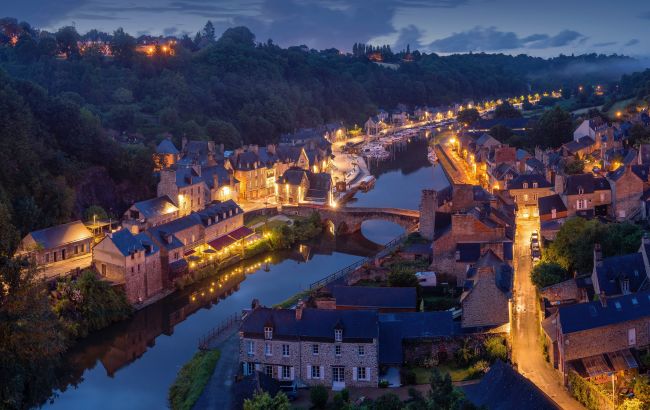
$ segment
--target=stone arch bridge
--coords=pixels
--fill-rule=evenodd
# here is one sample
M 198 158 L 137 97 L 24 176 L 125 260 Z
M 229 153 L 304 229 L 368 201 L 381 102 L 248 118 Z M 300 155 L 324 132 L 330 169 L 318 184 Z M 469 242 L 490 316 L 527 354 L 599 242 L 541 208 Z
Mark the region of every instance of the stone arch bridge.
M 305 217 L 310 216 L 313 212 L 317 212 L 325 223 L 331 223 L 336 234 L 350 234 L 360 230 L 363 222 L 367 220 L 382 220 L 394 223 L 400 225 L 408 232 L 415 231 L 418 227 L 420 216 L 420 212 L 415 210 L 392 208 L 350 207 L 333 208 L 325 206 L 315 205 L 302 205 L 298 206 L 283 206 L 281 213 L 288 215 L 293 215 Z

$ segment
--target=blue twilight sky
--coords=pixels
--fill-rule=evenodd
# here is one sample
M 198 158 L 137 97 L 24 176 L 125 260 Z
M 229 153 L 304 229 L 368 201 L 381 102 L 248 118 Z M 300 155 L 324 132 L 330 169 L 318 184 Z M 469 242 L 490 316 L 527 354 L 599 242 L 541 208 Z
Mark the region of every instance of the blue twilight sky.
M 317 49 L 333 47 L 348 51 L 354 42 L 377 44 L 391 44 L 396 51 L 408 44 L 414 49 L 447 53 L 475 51 L 498 52 L 513 54 L 524 53 L 541 56 L 587 52 L 608 53 L 621 53 L 634 56 L 650 56 L 650 0 L 536 0 L 239 0 L 3 0 L 0 14 L 24 20 L 39 28 L 52 30 L 64 25 L 74 24 L 81 33 L 93 28 L 111 32 L 119 26 L 133 34 L 195 34 L 209 18 L 220 32 L 233 25 L 247 25 L 256 35 L 259 42 L 270 38 L 282 46 L 304 44 Z

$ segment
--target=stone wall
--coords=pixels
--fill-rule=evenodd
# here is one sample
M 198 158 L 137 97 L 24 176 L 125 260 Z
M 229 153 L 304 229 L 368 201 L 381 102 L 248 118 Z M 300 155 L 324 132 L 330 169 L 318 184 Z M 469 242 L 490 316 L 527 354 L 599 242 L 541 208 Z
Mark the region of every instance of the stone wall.
M 419 232 L 422 237 L 428 240 L 433 240 L 435 229 L 435 215 L 437 208 L 437 192 L 434 190 L 423 190 L 421 195 L 420 212 L 420 219 Z

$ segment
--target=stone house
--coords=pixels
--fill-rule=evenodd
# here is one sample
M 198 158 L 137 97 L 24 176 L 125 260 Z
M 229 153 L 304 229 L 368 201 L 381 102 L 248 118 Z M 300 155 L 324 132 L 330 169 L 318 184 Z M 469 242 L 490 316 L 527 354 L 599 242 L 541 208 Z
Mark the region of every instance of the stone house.
M 316 307 L 324 309 L 351 310 L 376 310 L 382 313 L 395 312 L 415 312 L 418 310 L 417 301 L 417 293 L 415 288 L 377 287 L 349 286 L 333 286 L 330 293 L 330 297 L 321 297 L 316 300 Z
M 522 174 L 509 181 L 505 187 L 517 205 L 518 211 L 522 213 L 524 216 L 528 215 L 539 216 L 538 199 L 552 194 L 552 185 L 547 181 L 543 175 L 537 174 Z
M 134 235 L 149 228 L 169 222 L 179 217 L 179 209 L 167 195 L 162 196 L 134 203 L 123 215 L 122 226 L 130 230 Z
M 515 165 L 507 163 L 501 163 L 491 168 L 488 168 L 487 172 L 488 178 L 488 182 L 490 189 L 494 190 L 498 190 L 505 189 L 511 180 L 515 179 L 519 174 Z
M 208 204 L 214 201 L 219 201 L 238 200 L 240 188 L 240 183 L 234 176 L 234 171 L 229 168 L 229 163 L 225 161 L 225 164 L 219 164 L 206 167 L 202 167 L 201 172 L 202 177 L 206 185 L 204 203 Z
M 564 176 L 559 174 L 555 176 L 555 192 L 561 193 L 564 202 L 567 208 L 567 212 L 569 217 L 577 215 L 590 218 L 596 216 L 607 216 L 609 213 L 609 208 L 612 202 L 612 195 L 609 181 L 603 177 L 597 177 L 590 173 L 588 174 L 581 174 Z
M 644 236 L 639 252 L 623 255 L 618 255 L 606 258 L 603 258 L 600 245 L 596 244 L 594 247 L 594 265 L 591 278 L 595 294 L 600 295 L 604 295 L 608 297 L 627 294 L 636 292 L 646 288 L 650 285 L 650 268 L 647 263 L 648 259 L 648 253 L 650 246 L 650 239 Z
M 566 380 L 569 370 L 573 369 L 589 378 L 597 378 L 603 375 L 605 381 L 610 380 L 610 373 L 624 373 L 631 368 L 637 366 L 634 356 L 630 353 L 630 349 L 642 349 L 650 345 L 650 292 L 646 291 L 612 298 L 601 297 L 599 301 L 562 306 L 558 307 L 557 314 L 546 319 L 543 327 L 548 341 L 552 341 L 549 347 L 550 357 Z M 618 360 L 621 356 L 626 360 Z
M 619 167 L 616 171 L 608 173 L 607 179 L 611 188 L 612 205 L 610 212 L 612 217 L 619 221 L 626 220 L 632 218 L 640 213 L 642 204 L 641 199 L 648 184 L 648 166 L 640 165 L 627 165 Z
M 17 254 L 23 256 L 27 256 L 31 258 L 37 266 L 41 266 L 58 263 L 71 259 L 90 255 L 94 240 L 91 231 L 79 220 L 31 232 L 22 239 L 18 248 Z
M 160 170 L 160 180 L 157 187 L 157 196 L 160 197 L 167 195 L 178 209 L 179 216 L 184 216 L 201 209 L 206 205 L 205 197 L 207 188 L 204 180 L 201 175 L 201 166 L 193 166 L 191 167 L 177 167 Z
M 273 150 L 269 151 L 265 146 L 261 148 L 255 145 L 252 145 L 247 147 L 238 149 L 228 158 L 230 165 L 234 172 L 234 177 L 240 181 L 240 185 L 239 198 L 245 200 L 251 200 L 268 197 L 274 194 L 274 186 L 277 175 L 275 167 L 277 159 Z
M 93 247 L 93 265 L 96 271 L 104 278 L 116 284 L 123 285 L 127 299 L 132 304 L 142 303 L 163 291 L 164 284 L 160 250 L 145 233 L 134 235 L 127 229 L 123 229 L 107 235 Z
M 463 293 L 460 298 L 462 307 L 461 328 L 497 328 L 510 323 L 513 270 L 489 249 L 468 271 Z
M 561 196 L 557 194 L 546 196 L 538 199 L 538 209 L 540 221 L 540 233 L 546 240 L 554 240 L 562 225 L 568 216 L 568 212 L 566 206 L 563 201 Z
M 276 200 L 278 204 L 297 204 L 307 202 L 329 205 L 333 203 L 333 185 L 331 175 L 327 173 L 316 173 L 300 168 L 291 168 L 284 172 L 278 179 L 276 183 Z
M 241 207 L 232 200 L 222 202 L 212 203 L 203 210 L 197 213 L 203 225 L 204 234 L 202 239 L 206 244 L 214 240 L 237 230 L 244 226 L 244 213 Z
M 373 117 L 369 117 L 367 121 L 364 124 L 364 129 L 367 135 L 375 135 L 379 133 L 382 129 L 387 128 L 386 119 L 381 119 L 378 115 Z
M 180 153 L 176 147 L 173 143 L 170 138 L 164 138 L 157 146 L 155 152 L 153 156 L 154 164 L 154 171 L 159 171 L 162 169 L 170 167 L 174 165 L 179 159 Z
M 259 371 L 278 380 L 300 381 L 310 386 L 319 384 L 329 386 L 334 390 L 340 390 L 346 387 L 376 387 L 379 381 L 378 352 L 378 313 L 370 311 L 325 310 L 306 308 L 300 304 L 296 309 L 273 309 L 257 306 L 245 316 L 240 331 L 240 360 L 244 376 Z

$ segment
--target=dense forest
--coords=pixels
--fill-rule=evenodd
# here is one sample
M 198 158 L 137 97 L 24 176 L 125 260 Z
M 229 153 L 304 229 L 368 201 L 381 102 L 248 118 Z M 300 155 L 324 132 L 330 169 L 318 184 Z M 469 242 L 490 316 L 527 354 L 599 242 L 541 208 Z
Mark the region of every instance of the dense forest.
M 373 48 L 356 44 L 355 54 L 346 54 L 334 49 L 318 51 L 301 46 L 281 48 L 271 42 L 257 43 L 253 33 L 243 26 L 229 29 L 218 39 L 210 23 L 192 39 L 186 36 L 174 43 L 173 53 L 154 52 L 149 54 L 137 52 L 139 41 L 119 28 L 111 35 L 94 31 L 81 35 L 72 27 L 64 27 L 54 33 L 36 30 L 26 23 L 0 18 L 0 222 L 7 227 L 0 235 L 0 249 L 4 252 L 12 250 L 19 236 L 31 230 L 66 221 L 93 205 L 100 205 L 117 217 L 129 203 L 154 195 L 150 153 L 165 132 L 177 138 L 215 139 L 231 148 L 247 142 L 262 144 L 273 141 L 282 133 L 339 119 L 349 125 L 360 124 L 379 107 L 390 109 L 401 103 L 407 106 L 445 104 L 464 100 L 515 95 L 561 87 L 569 90 L 581 81 L 610 81 L 634 60 L 621 56 L 583 55 L 543 59 L 523 55 L 471 54 L 445 56 L 410 51 L 393 54 L 389 47 Z M 389 67 L 372 62 L 365 52 L 391 52 Z M 87 41 L 106 42 L 113 56 L 106 57 L 96 44 L 83 48 Z M 577 67 L 600 67 L 586 78 L 574 75 Z

